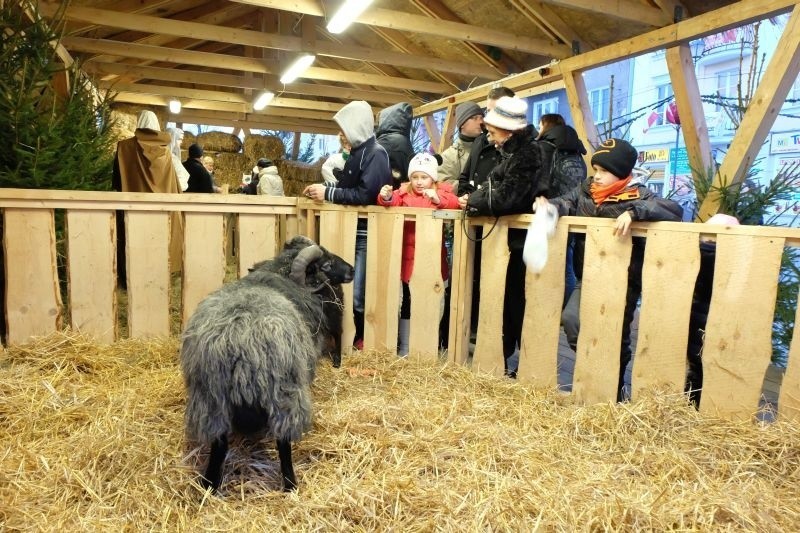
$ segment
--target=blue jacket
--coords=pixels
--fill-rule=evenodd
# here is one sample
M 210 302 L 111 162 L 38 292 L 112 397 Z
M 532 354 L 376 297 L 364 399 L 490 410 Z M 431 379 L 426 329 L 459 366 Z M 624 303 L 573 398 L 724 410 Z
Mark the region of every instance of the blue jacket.
M 325 192 L 325 200 L 336 204 L 355 205 L 375 205 L 380 189 L 385 185 L 392 183 L 392 176 L 389 164 L 389 158 L 385 149 L 377 143 L 376 138 L 372 136 L 356 147 L 352 149 L 343 169 L 340 179 L 336 185 L 327 185 Z

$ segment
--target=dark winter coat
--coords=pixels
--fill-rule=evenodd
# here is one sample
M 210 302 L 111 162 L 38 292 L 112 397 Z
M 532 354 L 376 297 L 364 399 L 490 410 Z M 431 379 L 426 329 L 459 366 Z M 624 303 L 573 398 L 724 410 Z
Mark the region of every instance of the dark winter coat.
M 504 144 L 499 152 L 502 156 L 500 161 L 475 191 L 470 193 L 468 201 L 467 214 L 471 216 L 497 216 L 528 213 L 532 212 L 532 205 L 535 198 L 541 195 L 547 196 L 547 185 L 540 182 L 542 164 L 540 152 L 536 149 L 532 126 L 528 126 L 522 130 L 513 134 Z
M 379 121 L 376 133 L 377 142 L 385 149 L 388 154 L 393 177 L 398 183 L 408 181 L 407 173 L 410 161 L 414 155 L 414 151 L 410 138 L 413 115 L 412 107 L 409 103 L 401 102 L 382 110 L 379 114 Z
M 544 170 L 544 176 L 553 195 L 558 195 L 560 190 L 566 193 L 568 189 L 559 187 L 558 184 L 553 183 L 553 176 L 550 175 L 553 164 L 553 158 L 556 151 L 584 156 L 587 152 L 575 129 L 567 125 L 556 125 L 546 131 L 538 138 L 539 144 L 542 154 L 542 166 Z M 580 181 L 587 177 L 586 169 L 584 164 L 584 171 Z
M 185 192 L 210 193 L 214 192 L 212 176 L 199 160 L 190 158 L 183 162 L 184 167 L 189 173 L 188 186 Z
M 688 370 L 686 388 L 693 403 L 699 406 L 703 377 L 702 356 L 704 337 L 710 306 L 714 277 L 716 246 L 716 242 L 700 242 L 700 255 L 701 261 L 694 289 L 690 315 L 687 354 Z
M 330 202 L 338 204 L 355 205 L 374 205 L 382 185 L 391 184 L 391 175 L 386 150 L 378 144 L 374 136 L 352 149 L 343 169 L 340 179 L 336 185 L 327 185 L 325 192 L 325 199 Z
M 470 194 L 475 191 L 478 185 L 484 182 L 489 172 L 497 166 L 501 161 L 501 154 L 487 138 L 487 134 L 483 133 L 475 139 L 472 144 L 470 154 L 464 170 L 459 177 L 457 191 L 457 196 L 461 196 L 465 194 Z

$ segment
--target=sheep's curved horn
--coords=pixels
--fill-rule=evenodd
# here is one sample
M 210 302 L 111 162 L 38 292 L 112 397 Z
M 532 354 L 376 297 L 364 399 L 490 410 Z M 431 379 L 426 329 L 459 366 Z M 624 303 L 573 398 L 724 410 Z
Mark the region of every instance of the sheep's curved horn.
M 307 266 L 312 262 L 320 258 L 324 253 L 321 247 L 315 244 L 302 249 L 293 260 L 289 276 L 292 280 L 301 285 L 305 286 L 306 282 L 305 278 Z

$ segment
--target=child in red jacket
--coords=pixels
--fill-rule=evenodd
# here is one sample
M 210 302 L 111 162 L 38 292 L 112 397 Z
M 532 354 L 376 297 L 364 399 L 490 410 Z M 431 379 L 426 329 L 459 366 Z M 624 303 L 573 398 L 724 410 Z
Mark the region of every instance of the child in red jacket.
M 409 182 L 401 185 L 399 189 L 393 190 L 391 185 L 382 186 L 376 204 L 384 206 L 425 207 L 435 209 L 459 209 L 459 203 L 449 183 L 438 183 L 438 163 L 432 155 L 420 152 L 411 159 L 408 170 Z M 408 354 L 408 348 L 410 321 L 410 290 L 408 284 L 412 275 L 415 249 L 415 223 L 407 220 L 404 225 L 401 271 L 403 297 L 400 311 L 398 355 L 404 356 Z M 445 281 L 449 275 L 445 248 L 442 244 L 442 277 Z

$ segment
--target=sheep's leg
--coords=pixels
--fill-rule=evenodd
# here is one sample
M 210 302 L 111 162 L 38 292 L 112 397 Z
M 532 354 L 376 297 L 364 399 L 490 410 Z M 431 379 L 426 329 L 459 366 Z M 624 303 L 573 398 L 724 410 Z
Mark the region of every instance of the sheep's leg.
M 281 470 L 283 479 L 283 488 L 284 492 L 296 490 L 297 486 L 296 480 L 293 468 L 291 453 L 291 439 L 278 439 L 276 443 L 279 454 Z
M 201 486 L 205 489 L 211 488 L 212 492 L 216 492 L 220 485 L 222 480 L 222 472 L 228 448 L 228 441 L 226 435 L 222 435 L 212 443 L 207 469 L 201 481 Z
M 332 360 L 332 366 L 335 368 L 339 368 L 341 365 L 341 335 L 333 335 L 334 345 L 333 350 L 330 355 Z

